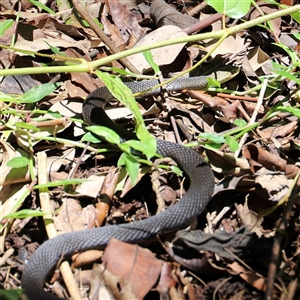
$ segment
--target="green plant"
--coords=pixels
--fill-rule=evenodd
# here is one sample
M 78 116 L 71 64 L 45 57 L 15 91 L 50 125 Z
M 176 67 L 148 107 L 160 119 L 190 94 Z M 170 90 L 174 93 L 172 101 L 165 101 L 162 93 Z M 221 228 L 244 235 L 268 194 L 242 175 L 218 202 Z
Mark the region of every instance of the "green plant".
M 151 164 L 150 160 L 156 153 L 155 141 L 146 130 L 143 119 L 130 92 L 124 87 L 118 77 L 112 77 L 105 73 L 95 70 L 99 69 L 117 72 L 122 75 L 129 75 L 142 78 L 144 77 L 119 69 L 103 67 L 108 63 L 143 51 L 150 62 L 151 56 L 148 51 L 152 49 L 178 43 L 199 41 L 210 38 L 219 38 L 219 41 L 211 51 L 205 55 L 195 67 L 205 61 L 222 42 L 227 37 L 240 31 L 284 15 L 293 14 L 294 19 L 299 19 L 300 5 L 296 5 L 256 19 L 251 21 L 215 32 L 195 35 L 161 42 L 121 52 L 89 63 L 83 59 L 66 57 L 59 49 L 50 45 L 53 55 L 43 54 L 2 45 L 0 47 L 35 56 L 41 56 L 50 58 L 54 61 L 59 61 L 61 65 L 57 66 L 45 66 L 41 67 L 0 70 L 0 76 L 73 72 L 94 72 L 101 79 L 118 99 L 131 109 L 137 123 L 136 133 L 140 141 L 128 141 L 121 144 L 118 136 L 113 131 L 107 136 L 107 129 L 93 126 L 87 127 L 90 131 L 106 138 L 111 142 L 117 144 L 124 153 L 119 160 L 119 165 L 125 165 L 134 183 L 136 179 L 139 163 Z M 31 157 L 14 160 L 9 163 L 14 167 L 28 165 L 31 171 L 31 178 L 34 178 L 33 172 L 32 145 L 35 140 L 42 140 L 60 142 L 78 147 L 85 148 L 98 153 L 108 150 L 106 149 L 96 149 L 90 146 L 86 146 L 85 141 L 99 141 L 87 133 L 81 142 L 76 142 L 52 136 L 36 135 L 32 137 L 32 132 L 39 133 L 40 129 L 34 126 L 21 121 L 14 124 L 5 124 L 11 131 L 15 131 L 18 136 L 26 136 L 29 146 L 26 150 L 30 153 Z M 7 104 L 1 110 L 2 115 L 8 113 L 18 116 L 23 120 L 27 117 L 25 112 L 15 110 L 10 107 L 10 103 L 25 104 L 34 104 L 59 87 L 59 84 L 47 83 L 31 90 L 18 97 L 0 94 L 0 101 Z M 262 124 L 262 122 L 256 122 L 248 126 L 238 126 L 222 136 L 213 134 L 203 134 L 199 136 L 201 143 L 207 147 L 219 148 L 226 143 L 234 153 L 237 148 L 237 142 L 240 137 L 254 128 Z M 299 67 L 299 58 L 291 51 L 282 45 L 280 46 L 289 54 L 293 63 L 290 67 L 282 67 L 273 63 L 275 75 L 270 80 L 269 85 L 280 80 L 281 76 L 299 82 L 298 73 L 290 73 L 294 68 Z M 250 1 L 228 1 L 223 3 L 221 8 L 222 12 L 233 17 L 239 17 L 246 12 Z M 263 122 L 269 119 L 280 111 L 287 111 L 299 117 L 299 108 L 277 105 L 268 112 Z M 57 117 L 61 116 L 56 112 L 34 109 L 31 113 L 41 115 L 49 113 Z M 131 153 L 132 147 L 145 155 L 147 159 L 139 158 Z M 1 30 L 2 35 L 12 24 L 12 20 L 7 20 Z M 235 93 L 240 95 L 252 92 L 261 88 L 260 85 L 244 93 Z M 242 10 L 234 5 L 237 3 L 244 6 Z M 209 88 L 213 91 L 222 91 L 221 89 Z M 152 65 L 155 71 L 159 71 L 153 63 Z M 232 8 L 226 4 L 233 4 Z M 63 184 L 70 184 L 66 180 Z

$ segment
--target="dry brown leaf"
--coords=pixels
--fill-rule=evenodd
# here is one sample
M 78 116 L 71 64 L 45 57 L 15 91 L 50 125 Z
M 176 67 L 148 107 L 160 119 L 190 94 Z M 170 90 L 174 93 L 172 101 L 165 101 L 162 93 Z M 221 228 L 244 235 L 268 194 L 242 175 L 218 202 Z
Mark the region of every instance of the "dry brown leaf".
M 121 277 L 115 275 L 110 272 L 107 268 L 102 265 L 94 264 L 93 269 L 93 273 L 94 275 L 90 282 L 91 289 L 90 298 L 94 295 L 94 299 L 114 299 L 112 300 L 118 299 L 122 300 L 123 299 L 131 299 L 140 300 L 133 292 L 129 283 Z M 119 288 L 122 287 L 122 289 Z
M 178 27 L 182 29 L 185 29 L 196 23 L 197 23 L 198 20 L 188 15 L 185 15 L 179 12 L 163 1 L 161 0 L 154 0 L 151 5 L 150 10 L 150 14 L 151 18 L 155 21 L 157 26 L 160 27 L 169 25 L 173 25 Z
M 298 121 L 293 121 L 286 124 L 279 126 L 270 126 L 264 129 L 259 132 L 262 138 L 271 139 L 269 138 L 284 137 L 294 132 L 297 128 Z
M 288 180 L 286 176 L 282 174 L 260 174 L 255 177 L 255 182 L 259 184 L 265 191 L 267 191 L 269 197 L 268 198 L 269 200 L 278 202 L 279 201 L 288 193 L 290 185 L 291 185 L 293 180 Z
M 259 167 L 263 166 L 272 171 L 280 171 L 285 172 L 286 175 L 290 178 L 294 178 L 300 169 L 297 166 L 289 164 L 283 159 L 281 158 L 277 155 L 271 153 L 261 148 L 259 148 L 253 145 L 247 145 L 243 150 L 243 155 L 249 160 L 252 173 L 256 172 L 257 167 Z
M 40 39 L 36 39 L 34 42 L 25 40 L 17 42 L 14 47 L 24 50 L 28 50 L 36 52 L 38 52 L 42 50 L 49 50 L 51 46 L 61 48 L 59 47 L 66 48 L 70 48 L 74 47 L 74 45 L 88 55 L 88 48 L 90 47 L 90 43 L 89 42 L 85 40 L 81 41 L 76 41 L 72 39 L 70 40 L 65 40 L 57 38 L 49 38 L 49 36 L 46 40 L 45 38 Z M 27 55 L 20 52 L 18 52 L 18 55 L 22 56 L 23 55 Z
M 77 231 L 87 229 L 90 227 L 89 221 L 86 217 L 86 215 L 82 212 L 82 208 L 78 201 L 74 199 L 69 198 L 64 200 L 63 204 L 61 206 L 58 214 L 54 219 L 55 226 L 59 234 L 60 234 L 73 231 Z
M 219 173 L 235 175 L 236 176 L 242 176 L 243 174 L 247 174 L 249 171 L 249 165 L 247 161 L 245 159 L 241 158 L 236 158 L 232 155 L 227 154 L 221 151 L 208 149 L 207 148 L 206 153 L 207 155 L 211 164 L 212 169 Z
M 91 250 L 76 254 L 72 256 L 72 268 L 79 268 L 83 266 L 94 262 L 98 260 L 102 257 L 103 253 L 103 251 L 97 250 Z
M 62 151 L 59 156 L 53 155 L 47 157 L 47 172 L 51 173 L 52 172 L 58 171 L 62 165 L 66 166 L 66 165 L 70 164 L 74 161 L 75 155 L 75 149 L 69 149 Z
M 176 26 L 168 25 L 155 30 L 149 34 L 148 34 L 137 43 L 134 47 L 140 47 L 140 46 L 152 44 L 156 42 L 163 41 L 174 38 L 184 37 L 188 35 L 184 31 Z M 172 45 L 156 49 L 151 50 L 154 62 L 159 66 L 171 64 L 176 58 L 185 45 L 185 42 L 180 44 Z M 128 57 L 129 61 L 140 71 L 143 72 L 151 68 L 144 56 L 143 53 L 137 53 L 139 54 L 132 55 Z
M 266 289 L 267 284 L 266 279 L 260 276 L 255 272 L 254 271 L 250 271 L 243 266 L 241 265 L 237 262 L 234 262 L 228 265 L 232 270 L 242 278 L 249 284 L 250 284 L 257 289 L 261 291 L 265 291 Z
M 125 196 L 128 192 L 129 191 L 140 182 L 140 181 L 145 175 L 145 174 L 149 173 L 150 169 L 148 166 L 146 166 L 141 168 L 140 167 L 136 181 L 136 182 L 133 186 L 132 180 L 128 177 L 130 176 L 126 176 L 124 179 L 122 187 L 122 192 L 120 196 L 121 198 Z
M 88 177 L 86 182 L 84 182 L 77 186 L 75 191 L 80 195 L 89 197 L 94 198 L 96 198 L 99 193 L 100 189 L 101 190 L 105 177 L 104 175 L 92 175 Z
M 239 216 L 241 220 L 241 224 L 247 226 L 250 231 L 253 232 L 255 232 L 260 238 L 262 235 L 262 229 L 261 225 L 263 221 L 263 218 L 258 216 L 259 215 L 255 212 L 249 209 L 247 198 L 245 202 L 245 205 L 244 203 L 243 207 L 236 205 L 235 206 Z
M 277 5 L 269 3 L 266 3 L 262 1 L 257 3 L 259 4 L 258 5 L 259 9 L 256 9 L 256 7 L 252 8 L 252 9 L 246 18 L 250 20 L 253 20 L 259 17 L 263 14 L 267 15 L 277 11 L 278 9 Z M 273 35 L 279 36 L 281 31 L 280 28 L 281 22 L 281 18 L 277 18 L 270 21 L 272 27 L 272 31 L 270 33 L 275 34 Z
M 143 28 L 139 25 L 134 15 L 130 13 L 127 7 L 123 5 L 118 1 L 109 1 L 105 0 L 107 7 L 108 5 L 108 10 L 114 23 L 116 30 L 117 28 L 117 32 L 114 36 L 114 40 L 116 38 L 116 34 L 120 36 L 123 40 L 126 46 L 129 48 L 136 44 L 136 43 L 144 32 Z
M 159 282 L 157 286 L 157 290 L 163 295 L 167 295 L 168 291 L 171 287 L 175 287 L 177 283 L 177 279 L 176 281 L 174 274 L 173 276 L 173 267 L 171 263 L 164 262 L 162 266 L 161 273 L 159 280 Z
M 107 269 L 113 274 L 122 278 L 129 283 L 134 294 L 139 299 L 143 299 L 144 297 L 154 285 L 158 279 L 160 274 L 163 263 L 162 261 L 156 259 L 151 252 L 136 245 L 130 245 L 112 238 L 106 248 L 103 257 L 103 262 Z

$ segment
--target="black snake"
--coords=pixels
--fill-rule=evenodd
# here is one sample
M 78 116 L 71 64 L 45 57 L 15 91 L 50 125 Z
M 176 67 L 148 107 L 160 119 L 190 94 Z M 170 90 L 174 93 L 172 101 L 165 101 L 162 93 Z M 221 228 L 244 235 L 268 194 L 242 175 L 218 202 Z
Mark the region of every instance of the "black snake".
M 178 229 L 188 224 L 191 220 L 199 215 L 206 206 L 213 191 L 214 181 L 212 170 L 205 162 L 202 157 L 192 150 L 177 144 L 157 139 L 157 153 L 164 157 L 172 157 L 184 171 L 189 178 L 190 184 L 188 191 L 179 202 L 161 213 L 144 220 L 121 225 L 106 226 L 87 230 L 67 233 L 48 240 L 39 247 L 32 255 L 24 270 L 21 283 L 27 297 L 31 300 L 54 300 L 61 299 L 44 291 L 44 284 L 48 276 L 62 258 L 66 259 L 76 252 L 92 249 L 103 249 L 112 237 L 130 243 L 137 243 L 148 239 L 155 236 L 158 232 Z M 128 138 L 135 138 L 134 134 L 127 131 L 109 119 L 102 108 L 104 102 L 112 98 L 111 94 L 105 86 L 92 92 L 87 98 L 83 106 L 83 116 L 88 124 L 93 124 L 95 123 L 111 127 L 118 132 L 121 137 L 124 133 Z M 199 88 L 207 86 L 207 76 L 199 76 L 201 77 L 183 78 L 178 79 L 165 87 L 169 91 L 189 88 Z M 125 84 L 135 93 L 146 90 L 159 83 L 157 80 L 151 80 Z M 149 93 L 154 94 L 160 92 L 160 90 L 155 90 Z

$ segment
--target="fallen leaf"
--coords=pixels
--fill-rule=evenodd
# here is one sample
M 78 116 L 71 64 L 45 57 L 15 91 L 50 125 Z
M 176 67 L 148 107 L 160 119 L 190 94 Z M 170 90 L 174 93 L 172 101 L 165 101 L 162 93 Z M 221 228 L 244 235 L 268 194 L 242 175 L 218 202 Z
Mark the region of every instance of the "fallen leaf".
M 139 299 L 143 299 L 145 296 L 158 280 L 162 268 L 163 262 L 155 258 L 153 254 L 148 250 L 135 245 L 130 245 L 112 238 L 106 248 L 103 257 L 103 263 L 111 273 L 122 278 L 130 284 L 133 294 Z M 123 257 L 120 260 L 116 260 L 116 257 Z

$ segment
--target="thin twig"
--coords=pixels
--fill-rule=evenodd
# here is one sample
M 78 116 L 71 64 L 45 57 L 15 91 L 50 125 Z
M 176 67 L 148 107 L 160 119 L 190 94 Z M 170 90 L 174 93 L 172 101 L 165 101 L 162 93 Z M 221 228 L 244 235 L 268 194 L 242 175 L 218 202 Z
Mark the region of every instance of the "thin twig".
M 39 193 L 42 210 L 45 214 L 44 217 L 44 221 L 48 237 L 53 239 L 57 234 L 56 228 L 53 221 L 52 211 L 48 189 L 44 188 L 39 191 Z M 72 299 L 82 299 L 81 295 L 68 262 L 64 261 L 60 266 L 60 270 Z M 47 157 L 45 152 L 37 152 L 38 170 L 38 184 L 44 184 L 48 182 L 47 169 L 47 163 L 46 161 Z
M 273 245 L 271 261 L 269 265 L 268 275 L 267 282 L 267 288 L 264 299 L 267 300 L 272 300 L 273 285 L 274 286 L 277 269 L 280 261 L 280 255 L 282 248 L 282 243 L 283 239 L 286 235 L 285 233 L 287 222 L 289 219 L 290 215 L 295 199 L 299 198 L 299 194 L 292 194 L 292 189 L 289 196 L 289 197 L 286 203 L 286 206 L 282 214 L 282 217 L 279 226 L 277 227 L 275 239 Z M 298 187 L 297 184 L 298 178 L 299 180 L 300 170 L 294 179 L 293 183 L 293 187 Z
M 249 125 L 254 124 L 256 120 L 259 110 L 263 102 L 264 97 L 268 81 L 268 79 L 265 79 L 262 84 L 262 86 L 258 99 L 256 107 L 254 111 L 250 120 Z M 248 132 L 244 134 L 239 143 L 239 148 L 235 153 L 234 157 L 237 158 L 239 155 L 243 145 L 248 137 L 249 133 Z

